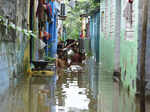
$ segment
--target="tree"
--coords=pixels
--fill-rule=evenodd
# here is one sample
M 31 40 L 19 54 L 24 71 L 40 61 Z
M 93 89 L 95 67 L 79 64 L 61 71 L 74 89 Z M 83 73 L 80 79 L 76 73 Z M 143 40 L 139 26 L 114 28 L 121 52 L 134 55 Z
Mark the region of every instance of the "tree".
M 67 38 L 76 39 L 78 39 L 80 34 L 81 26 L 80 15 L 83 14 L 88 14 L 90 11 L 95 9 L 95 8 L 100 6 L 100 4 L 98 3 L 93 2 L 93 0 L 78 0 L 76 3 L 75 7 L 73 8 L 69 6 L 69 2 L 66 2 L 67 8 L 67 17 L 65 21 L 64 20 L 64 25 L 66 28 Z

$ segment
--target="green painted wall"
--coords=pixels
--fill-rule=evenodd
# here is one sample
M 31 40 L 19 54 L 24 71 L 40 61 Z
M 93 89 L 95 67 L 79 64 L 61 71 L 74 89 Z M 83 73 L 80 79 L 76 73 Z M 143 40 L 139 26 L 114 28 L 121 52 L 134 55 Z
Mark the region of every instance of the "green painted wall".
M 118 26 L 116 21 L 118 21 L 117 14 L 120 14 L 116 11 L 119 10 L 116 8 L 117 2 L 116 0 L 103 0 L 105 1 L 101 1 L 100 20 L 100 30 L 100 60 L 102 64 L 102 69 L 105 69 L 113 73 L 116 65 L 115 62 L 115 61 L 117 58 L 119 62 L 120 60 L 121 76 L 121 80 L 124 86 L 128 88 L 134 93 L 136 90 L 136 86 L 137 66 L 137 51 L 138 43 L 137 45 L 138 31 L 138 0 L 134 0 L 133 7 L 133 11 L 132 15 L 133 19 L 133 24 L 132 28 L 133 32 L 131 36 L 125 34 L 129 34 L 127 30 L 126 31 L 127 24 L 125 20 L 124 13 L 126 4 L 125 6 L 125 4 L 126 0 L 121 0 L 121 21 L 121 26 Z M 117 39 L 119 35 L 120 39 L 120 43 L 117 43 L 119 45 L 116 47 L 120 47 L 120 51 L 118 52 L 115 51 L 116 46 L 116 37 Z M 116 29 L 119 27 L 120 27 L 120 34 L 119 34 Z M 118 57 L 115 56 L 119 55 L 118 56 Z
M 121 26 L 121 36 L 120 53 L 120 59 L 121 75 L 122 77 L 121 78 L 123 83 L 126 87 L 130 88 L 131 91 L 135 92 L 136 90 L 136 85 L 137 69 L 137 57 L 138 43 L 137 45 L 138 39 L 138 31 L 137 33 L 138 29 L 138 0 L 134 0 L 133 5 L 133 21 L 134 19 L 133 24 L 133 36 L 131 37 L 126 36 L 126 27 L 125 29 L 126 24 L 124 20 L 123 13 L 124 9 L 122 8 L 122 16 L 121 21 L 122 19 Z M 122 0 L 122 7 L 124 6 L 124 1 Z
M 113 72 L 114 66 L 114 46 L 113 42 L 115 42 L 113 40 L 105 39 L 106 38 L 101 36 L 100 41 L 100 52 L 101 50 L 100 55 L 100 60 L 103 67 L 103 69 L 105 69 L 109 71 Z
M 110 36 L 110 32 L 109 34 L 110 30 L 110 9 L 109 7 L 111 3 L 111 1 L 107 0 L 106 1 L 102 1 L 101 5 L 100 14 L 100 22 L 101 20 L 100 25 L 100 60 L 102 64 L 102 68 L 107 70 L 113 72 L 114 66 L 114 36 Z

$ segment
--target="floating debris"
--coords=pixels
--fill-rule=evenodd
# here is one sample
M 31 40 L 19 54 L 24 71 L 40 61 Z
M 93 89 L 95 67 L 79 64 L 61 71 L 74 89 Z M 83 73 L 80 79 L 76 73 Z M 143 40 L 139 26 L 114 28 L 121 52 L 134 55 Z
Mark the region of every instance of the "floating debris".
M 80 72 L 84 72 L 83 68 L 79 65 L 72 65 L 68 68 L 66 68 L 68 69 L 64 71 L 67 73 L 71 73 L 74 72 L 75 73 Z

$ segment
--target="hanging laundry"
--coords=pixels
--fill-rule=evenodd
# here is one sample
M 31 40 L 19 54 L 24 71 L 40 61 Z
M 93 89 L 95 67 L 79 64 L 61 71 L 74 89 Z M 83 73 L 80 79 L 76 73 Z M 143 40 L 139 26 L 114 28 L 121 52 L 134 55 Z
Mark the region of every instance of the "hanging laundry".
M 48 3 L 47 2 L 46 7 L 47 19 L 48 22 L 50 23 L 54 22 L 52 20 L 52 8 L 50 4 Z
M 43 41 L 46 45 L 44 48 L 45 50 L 46 55 L 48 51 L 48 41 L 51 36 L 48 32 L 45 31 L 43 35 L 44 35 L 43 37 Z
M 132 25 L 132 17 L 133 11 L 132 6 L 132 2 L 126 2 L 126 5 L 124 9 L 123 15 L 128 23 L 130 24 L 131 27 Z M 132 0 L 130 0 L 130 1 L 131 1 Z
M 39 22 L 38 27 L 39 25 L 39 30 L 42 30 L 42 28 L 45 24 L 46 20 L 45 17 L 46 19 L 44 12 L 45 14 L 43 5 L 45 4 L 45 0 L 39 0 L 38 3 L 38 5 L 36 15 L 38 19 Z
M 46 40 L 50 40 L 49 39 L 51 36 L 48 32 L 44 32 L 44 37 Z
M 57 37 L 57 29 L 56 25 L 57 17 L 57 11 L 55 2 L 51 1 L 50 1 L 48 6 L 51 6 L 52 10 L 52 12 L 51 18 L 52 22 L 51 23 L 47 21 L 46 24 L 46 30 L 51 36 L 48 41 L 48 50 L 46 50 L 46 55 L 51 57 L 55 58 L 57 53 L 57 40 L 58 42 Z M 49 15 L 50 13 L 51 15 L 50 11 L 51 13 L 51 10 L 49 10 Z M 48 8 L 50 9 L 50 7 Z

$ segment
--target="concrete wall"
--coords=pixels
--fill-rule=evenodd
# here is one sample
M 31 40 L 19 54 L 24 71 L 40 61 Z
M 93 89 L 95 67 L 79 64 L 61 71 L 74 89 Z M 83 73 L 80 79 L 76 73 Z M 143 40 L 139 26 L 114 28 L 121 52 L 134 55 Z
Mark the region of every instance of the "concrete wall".
M 106 69 L 112 72 L 113 72 L 114 68 L 114 51 L 115 47 L 114 44 L 115 40 L 114 42 L 115 36 L 115 27 L 116 19 L 115 12 L 116 14 L 115 10 L 116 6 L 115 8 L 116 3 L 115 0 L 105 0 L 101 2 L 100 11 L 100 60 L 102 64 L 103 69 Z
M 126 10 L 127 4 L 126 5 L 127 0 L 103 0 L 105 1 L 101 1 L 101 25 L 100 23 L 101 28 L 100 37 L 101 37 L 100 42 L 100 56 L 102 64 L 102 68 L 108 70 L 112 72 L 121 72 L 121 80 L 125 86 L 129 88 L 133 91 L 137 90 L 136 89 L 136 84 L 137 64 L 137 49 L 138 43 L 137 45 L 138 31 L 138 0 L 134 0 L 134 2 L 132 5 L 133 14 L 128 12 L 131 12 Z M 130 29 L 130 24 L 128 22 L 125 18 L 125 17 L 130 15 L 131 14 L 132 16 L 132 26 Z M 129 13 L 126 15 L 124 13 Z
M 150 12 L 149 10 L 148 18 L 148 22 L 147 26 L 148 24 L 147 29 L 147 41 L 146 56 L 146 61 L 145 59 L 146 65 L 146 77 L 145 77 L 147 82 L 149 82 L 149 85 L 148 83 L 149 86 L 146 86 L 146 88 L 150 90 L 150 71 L 149 66 L 150 68 L 150 43 L 149 45 L 150 41 Z M 137 27 L 139 27 L 138 32 L 138 80 L 140 76 L 140 60 L 141 48 L 141 44 L 142 32 L 142 28 L 143 14 L 143 0 L 139 0 L 139 16 L 138 14 L 139 20 L 142 22 L 139 22 L 139 26 Z M 150 1 L 149 4 L 150 6 Z M 150 11 L 150 8 L 149 9 Z
M 121 37 L 120 56 L 121 74 L 122 78 L 121 76 L 122 81 L 126 87 L 130 88 L 130 90 L 134 91 L 136 90 L 136 86 L 137 68 L 137 49 L 138 45 L 137 41 L 138 37 L 138 0 L 134 0 L 133 5 L 132 3 L 132 8 L 133 12 L 131 13 L 132 15 L 132 24 L 128 23 L 130 22 L 125 19 L 125 17 L 131 14 L 126 15 L 125 13 L 126 13 L 128 8 L 126 10 L 127 3 L 126 5 L 127 1 L 126 0 L 122 0 L 122 10 L 121 21 L 122 19 L 121 26 Z M 133 26 L 130 26 L 131 25 Z
M 148 16 L 148 23 L 147 36 L 147 43 L 146 54 L 147 52 L 146 57 L 146 79 L 148 82 L 148 83 L 146 87 L 146 88 L 150 91 L 150 68 L 149 70 L 150 64 L 150 43 L 149 45 L 150 41 L 150 7 L 149 8 L 148 11 L 149 9 Z M 148 7 L 149 6 L 150 6 L 150 2 L 149 3 Z M 150 96 L 150 92 L 149 93 Z
M 114 72 L 118 73 L 119 71 L 120 73 L 120 59 L 117 57 L 120 57 L 120 40 L 121 36 L 120 33 L 121 29 L 120 31 L 121 25 L 121 0 L 116 0 L 116 6 L 115 13 L 116 11 L 115 17 L 116 15 L 116 19 L 115 23 L 116 21 L 115 25 L 116 23 L 115 32 L 115 40 L 114 51 L 115 55 L 114 53 L 115 60 L 114 61 L 115 63 Z
M 19 73 L 17 72 L 22 72 L 28 68 L 29 64 L 29 42 L 27 38 L 21 33 L 17 32 L 14 30 L 7 30 L 1 26 L 0 29 L 0 66 L 0 70 L 2 71 L 0 74 L 0 80 L 3 80 L 5 76 L 6 77 L 11 77 L 13 73 L 14 74 Z M 6 17 L 7 15 L 9 18 L 9 20 L 18 26 L 28 29 L 29 19 L 29 0 L 0 0 L 0 16 Z

